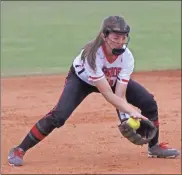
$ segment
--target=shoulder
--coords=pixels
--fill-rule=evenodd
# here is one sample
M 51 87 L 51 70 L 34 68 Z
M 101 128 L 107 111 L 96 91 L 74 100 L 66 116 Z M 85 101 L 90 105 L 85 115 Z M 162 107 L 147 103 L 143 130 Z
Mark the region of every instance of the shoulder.
M 123 62 L 129 62 L 127 63 L 131 62 L 130 63 L 134 62 L 134 57 L 130 49 L 128 48 L 127 47 L 122 57 Z
M 96 58 L 97 57 L 100 59 L 104 59 L 104 55 L 103 50 L 101 45 L 97 50 L 96 54 Z
M 96 54 L 96 60 L 95 58 L 96 64 L 98 64 L 102 65 L 104 60 L 104 54 L 101 46 L 97 49 Z
M 84 50 L 82 47 L 76 54 L 74 58 L 75 59 L 81 58 L 81 56 Z
M 132 57 L 130 58 L 134 59 L 133 55 L 130 49 L 128 48 L 127 47 L 124 53 L 124 56 L 127 57 Z

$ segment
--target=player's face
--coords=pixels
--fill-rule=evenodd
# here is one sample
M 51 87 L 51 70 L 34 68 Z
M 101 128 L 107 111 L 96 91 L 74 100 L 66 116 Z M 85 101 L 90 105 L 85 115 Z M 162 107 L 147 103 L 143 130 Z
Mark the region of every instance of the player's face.
M 123 45 L 127 43 L 128 38 L 127 34 L 121 34 L 123 35 L 115 33 L 110 33 L 108 37 L 107 36 L 106 40 L 110 46 L 110 47 L 115 48 L 119 48 L 123 47 Z

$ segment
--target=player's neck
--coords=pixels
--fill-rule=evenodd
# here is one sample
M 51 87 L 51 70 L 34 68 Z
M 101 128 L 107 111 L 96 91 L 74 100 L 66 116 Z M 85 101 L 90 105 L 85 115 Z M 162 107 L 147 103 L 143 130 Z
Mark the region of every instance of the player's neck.
M 106 45 L 104 43 L 102 46 L 103 52 L 106 58 L 109 62 L 112 62 L 116 60 L 117 58 L 117 56 L 113 55 L 111 50 L 111 52 L 108 52 L 106 51 L 111 49 Z

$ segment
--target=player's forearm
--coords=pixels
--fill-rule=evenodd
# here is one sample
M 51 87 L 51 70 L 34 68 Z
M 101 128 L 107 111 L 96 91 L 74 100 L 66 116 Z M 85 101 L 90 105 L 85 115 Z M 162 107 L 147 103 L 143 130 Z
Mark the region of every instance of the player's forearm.
M 119 97 L 113 93 L 111 88 L 108 83 L 108 81 L 104 78 L 100 80 L 94 82 L 96 87 L 97 87 L 100 92 L 105 98 L 105 99 L 120 111 L 125 113 L 130 114 L 134 112 L 136 112 L 125 100 L 120 97 Z M 120 91 L 119 89 L 118 94 Z
M 121 93 L 120 91 L 116 91 L 115 94 L 117 96 L 127 102 L 126 98 L 125 93 Z
M 121 98 L 125 99 L 126 101 L 126 94 L 127 84 L 120 83 L 117 81 L 115 90 L 115 94 Z
M 105 92 L 107 93 L 103 93 L 103 95 L 107 101 L 117 108 L 119 111 L 129 114 L 133 113 L 135 111 L 134 108 L 133 108 L 128 104 L 124 98 L 121 98 L 111 92 Z
M 119 97 L 123 100 L 128 104 L 126 98 L 126 94 L 127 84 L 125 84 L 117 83 L 116 86 L 115 91 L 115 95 Z M 126 115 L 123 111 L 118 110 L 118 111 L 120 114 L 121 116 L 121 114 L 124 115 L 122 114 Z

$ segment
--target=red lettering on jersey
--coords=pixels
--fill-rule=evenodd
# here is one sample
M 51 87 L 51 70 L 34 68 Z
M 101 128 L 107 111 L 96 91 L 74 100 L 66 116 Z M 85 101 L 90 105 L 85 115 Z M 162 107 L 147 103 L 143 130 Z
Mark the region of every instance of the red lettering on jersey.
M 113 67 L 109 68 L 103 67 L 103 71 L 106 77 L 117 77 L 121 70 L 121 68 L 117 67 Z
M 119 73 L 120 73 L 121 69 L 122 68 L 118 68 L 117 71 L 117 77 Z

